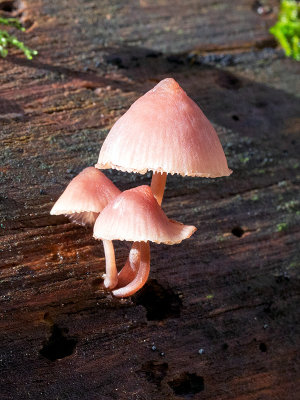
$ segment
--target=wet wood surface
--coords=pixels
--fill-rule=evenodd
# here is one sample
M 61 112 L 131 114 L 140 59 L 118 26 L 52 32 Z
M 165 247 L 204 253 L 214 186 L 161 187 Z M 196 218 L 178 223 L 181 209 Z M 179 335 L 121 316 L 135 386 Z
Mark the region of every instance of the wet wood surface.
M 295 400 L 300 398 L 299 351 L 299 212 L 299 64 L 283 56 L 267 31 L 276 19 L 277 1 L 264 2 L 264 13 L 256 13 L 260 2 L 242 1 L 100 1 L 59 1 L 33 0 L 24 2 L 0 1 L 1 13 L 19 16 L 30 30 L 18 37 L 39 51 L 39 56 L 29 62 L 16 51 L 0 62 L 0 235 L 0 399 L 100 399 L 160 400 L 189 398 L 213 400 Z M 233 174 L 229 178 L 211 179 L 168 177 L 163 207 L 168 217 L 199 227 L 192 238 L 176 246 L 151 245 L 151 278 L 140 294 L 125 300 L 114 299 L 101 285 L 105 265 L 102 244 L 93 239 L 91 230 L 72 225 L 65 217 L 49 216 L 51 207 L 69 181 L 85 167 L 95 164 L 102 143 L 111 126 L 128 108 L 132 102 L 162 78 L 173 76 L 203 110 L 217 130 Z M 150 174 L 143 176 L 107 170 L 108 175 L 121 190 L 150 182 Z M 128 255 L 129 243 L 116 242 L 117 263 L 120 268 Z

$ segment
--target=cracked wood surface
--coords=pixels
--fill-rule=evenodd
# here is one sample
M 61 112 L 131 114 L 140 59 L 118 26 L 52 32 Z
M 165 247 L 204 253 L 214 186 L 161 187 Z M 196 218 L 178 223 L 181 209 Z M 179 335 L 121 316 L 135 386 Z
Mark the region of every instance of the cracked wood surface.
M 300 397 L 299 372 L 299 325 L 299 239 L 299 65 L 285 58 L 278 50 L 264 47 L 275 46 L 267 30 L 276 18 L 277 1 L 268 1 L 269 11 L 261 16 L 256 13 L 257 2 L 243 1 L 131 1 L 33 1 L 0 3 L 7 14 L 19 15 L 30 31 L 21 38 L 40 55 L 29 63 L 16 52 L 5 60 L 0 60 L 0 161 L 0 312 L 0 399 L 110 399 L 157 400 L 190 398 L 210 400 L 296 399 Z M 200 106 L 216 128 L 234 174 L 228 178 L 214 180 L 168 176 L 163 208 L 169 217 L 199 227 L 191 239 L 175 246 L 151 245 L 151 273 L 149 283 L 138 295 L 126 300 L 113 299 L 101 286 L 105 265 L 102 244 L 92 239 L 90 230 L 70 224 L 66 218 L 48 215 L 52 205 L 72 177 L 85 167 L 95 163 L 103 140 L 112 125 L 140 95 L 166 76 L 173 76 Z M 105 171 L 121 190 L 150 182 L 150 173 L 145 176 Z M 127 256 L 130 244 L 116 241 L 117 264 L 121 267 Z

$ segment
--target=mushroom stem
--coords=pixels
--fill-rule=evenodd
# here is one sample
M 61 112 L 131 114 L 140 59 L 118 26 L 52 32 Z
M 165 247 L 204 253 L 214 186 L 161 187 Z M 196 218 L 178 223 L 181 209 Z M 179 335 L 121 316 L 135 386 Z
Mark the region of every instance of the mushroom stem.
M 153 172 L 151 184 L 151 190 L 159 205 L 161 205 L 164 193 L 166 182 L 167 177 L 167 173 L 165 172 L 162 173 L 158 172 Z
M 150 247 L 149 242 L 135 242 L 130 252 L 129 257 L 129 262 L 132 263 L 132 267 L 133 269 L 139 266 L 138 270 L 133 280 L 126 286 L 113 290 L 112 292 L 115 297 L 127 297 L 132 295 L 137 292 L 140 288 L 144 286 L 148 278 L 150 270 Z
M 118 276 L 118 283 L 117 288 L 120 288 L 125 286 L 129 284 L 135 277 L 137 273 L 139 267 L 140 257 L 141 246 L 141 242 L 134 242 L 132 246 L 127 260 L 125 265 L 119 273 Z
M 161 205 L 164 193 L 167 176 L 166 172 L 161 173 L 159 172 L 153 172 L 151 184 L 151 188 L 152 192 L 156 199 L 159 205 Z M 126 263 L 120 272 L 118 276 L 118 288 L 122 288 L 121 287 L 129 284 L 136 276 L 137 271 L 138 267 L 138 259 L 135 264 L 130 262 L 130 258 L 128 258 Z M 134 242 L 131 250 L 137 249 L 137 246 L 139 246 L 139 242 Z M 143 251 L 140 247 L 139 251 L 142 253 Z
M 113 242 L 109 240 L 103 240 L 103 244 L 106 262 L 106 273 L 104 282 L 104 286 L 109 289 L 113 289 L 117 285 L 118 281 L 118 276 L 115 259 L 115 254 L 113 244 Z

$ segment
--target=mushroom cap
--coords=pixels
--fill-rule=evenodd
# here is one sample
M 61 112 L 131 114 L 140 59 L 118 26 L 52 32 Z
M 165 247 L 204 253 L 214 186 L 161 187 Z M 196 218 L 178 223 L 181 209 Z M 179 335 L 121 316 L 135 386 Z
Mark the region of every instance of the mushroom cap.
M 190 98 L 174 79 L 168 78 L 161 81 L 152 89 L 133 103 L 129 109 L 113 126 L 103 144 L 96 167 L 101 169 L 114 168 L 123 171 L 145 173 L 149 170 L 187 176 L 213 177 L 228 176 L 232 172 L 228 167 L 224 152 L 216 131 L 195 102 Z
M 76 214 L 86 212 L 99 214 L 106 206 L 106 205 L 122 192 L 99 170 L 93 167 L 88 167 L 82 171 L 70 182 L 65 190 L 56 202 L 50 212 L 53 215 L 59 215 L 63 214 L 67 215 L 74 214 L 73 220 L 80 223 L 84 221 L 76 220 Z M 92 217 L 92 214 L 85 214 L 86 218 Z
M 144 185 L 123 192 L 104 209 L 97 219 L 94 226 L 94 237 L 97 239 L 116 240 L 139 241 L 145 242 L 150 241 L 158 243 L 172 244 L 179 243 L 183 240 L 190 237 L 195 231 L 197 227 L 184 225 L 178 222 L 168 219 L 154 197 L 149 186 Z

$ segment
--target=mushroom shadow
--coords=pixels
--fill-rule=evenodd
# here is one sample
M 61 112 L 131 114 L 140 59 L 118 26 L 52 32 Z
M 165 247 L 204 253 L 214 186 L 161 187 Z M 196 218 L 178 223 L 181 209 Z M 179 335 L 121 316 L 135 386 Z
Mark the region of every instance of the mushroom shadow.
M 299 113 L 300 101 L 297 97 L 290 93 L 244 77 L 240 74 L 229 71 L 227 66 L 254 63 L 261 59 L 265 62 L 281 57 L 274 49 L 265 49 L 261 51 L 253 51 L 246 54 L 198 57 L 193 58 L 190 52 L 182 54 L 166 54 L 150 49 L 132 46 L 99 48 L 98 52 L 103 60 L 102 67 L 110 67 L 115 72 L 113 80 L 99 75 L 99 61 L 90 66 L 87 72 L 75 70 L 64 66 L 42 63 L 38 58 L 30 61 L 20 57 L 8 56 L 7 60 L 17 65 L 44 70 L 64 75 L 68 78 L 75 78 L 83 82 L 83 87 L 93 89 L 100 86 L 109 86 L 114 89 L 118 88 L 124 91 L 136 91 L 139 97 L 162 79 L 170 76 L 174 77 L 200 107 L 211 121 L 223 127 L 238 133 L 240 137 L 248 136 L 269 142 L 265 145 L 270 148 L 278 146 L 290 154 L 299 154 L 299 148 L 294 137 L 288 138 L 283 142 L 281 133 L 288 134 L 291 128 L 288 124 L 296 123 Z M 216 61 L 211 63 L 211 59 Z M 119 81 L 116 76 L 120 77 Z

